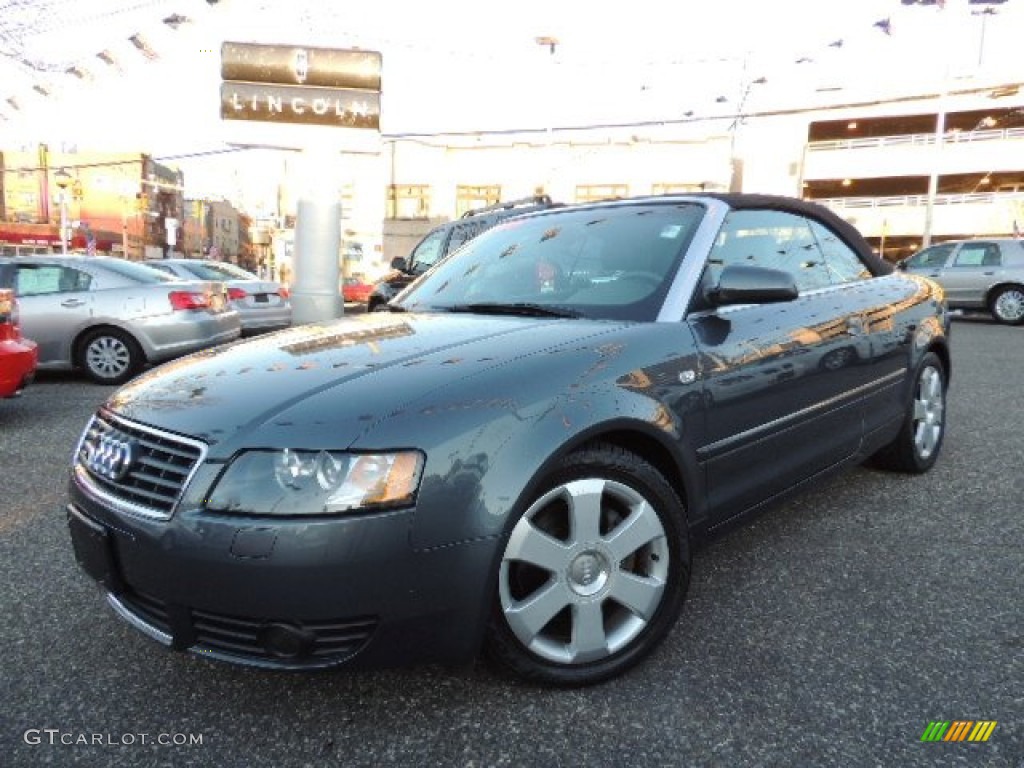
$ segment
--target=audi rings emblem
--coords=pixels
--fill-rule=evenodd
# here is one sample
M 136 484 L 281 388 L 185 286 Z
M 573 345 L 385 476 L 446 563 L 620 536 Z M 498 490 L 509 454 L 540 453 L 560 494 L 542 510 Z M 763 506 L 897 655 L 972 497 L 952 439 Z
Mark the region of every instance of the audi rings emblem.
M 136 441 L 119 439 L 108 435 L 101 435 L 85 443 L 83 453 L 83 462 L 90 471 L 99 476 L 115 482 L 124 478 L 130 469 L 136 457 Z

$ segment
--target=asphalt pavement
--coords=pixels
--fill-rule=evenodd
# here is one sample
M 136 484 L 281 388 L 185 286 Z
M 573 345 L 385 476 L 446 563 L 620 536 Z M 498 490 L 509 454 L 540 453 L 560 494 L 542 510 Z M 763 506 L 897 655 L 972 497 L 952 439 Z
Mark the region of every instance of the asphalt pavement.
M 692 586 L 680 623 L 657 653 L 629 675 L 597 687 L 569 691 L 532 688 L 494 673 L 485 666 L 296 674 L 243 669 L 166 651 L 116 618 L 73 560 L 63 511 L 70 454 L 89 415 L 111 391 L 71 375 L 43 375 L 20 399 L 0 401 L 0 634 L 4 655 L 0 673 L 0 766 L 545 766 L 1008 766 L 1024 766 L 1024 471 L 1024 328 L 1007 328 L 979 318 L 961 318 L 953 327 L 953 370 L 944 453 L 930 475 L 909 477 L 859 467 L 712 541 L 695 556 Z M 985 743 L 921 742 L 930 721 L 997 721 Z

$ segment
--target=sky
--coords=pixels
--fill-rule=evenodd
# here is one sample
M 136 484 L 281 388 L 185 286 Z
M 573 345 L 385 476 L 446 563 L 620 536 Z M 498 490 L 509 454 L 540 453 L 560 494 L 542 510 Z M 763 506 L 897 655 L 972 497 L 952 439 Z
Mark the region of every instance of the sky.
M 0 123 L 0 144 L 48 142 L 98 149 L 141 151 L 169 158 L 212 150 L 238 141 L 237 122 L 219 120 L 220 46 L 224 40 L 379 50 L 383 56 L 382 131 L 389 135 L 546 128 L 735 115 L 741 101 L 745 112 L 836 99 L 879 98 L 903 88 L 936 90 L 944 79 L 972 72 L 1019 71 L 1017 48 L 1024 25 L 1024 0 L 1008 0 L 990 17 L 971 15 L 966 0 L 947 0 L 947 8 L 905 6 L 898 0 L 640 0 L 606 5 L 578 0 L 518 0 L 513 5 L 464 0 L 345 2 L 312 0 L 152 0 L 33 0 L 38 9 L 51 2 L 64 15 L 26 30 L 25 52 L 40 60 L 80 59 L 96 74 L 92 82 L 73 81 L 48 98 L 33 94 L 18 98 L 22 108 Z M 150 62 L 127 40 L 140 29 L 159 57 Z M 173 30 L 159 20 L 174 11 L 192 19 Z M 119 68 L 97 62 L 96 51 L 114 50 Z M 554 52 L 536 42 L 538 36 L 558 39 Z M 888 20 L 888 33 L 875 23 Z

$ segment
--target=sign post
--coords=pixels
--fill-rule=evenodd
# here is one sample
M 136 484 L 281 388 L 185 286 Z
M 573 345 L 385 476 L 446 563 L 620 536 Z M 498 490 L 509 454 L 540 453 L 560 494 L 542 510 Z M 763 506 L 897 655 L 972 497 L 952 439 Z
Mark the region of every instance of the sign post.
M 298 143 L 304 151 L 303 182 L 296 210 L 294 278 L 292 289 L 293 320 L 297 324 L 329 320 L 343 315 L 344 307 L 339 278 L 340 240 L 340 153 L 348 143 L 357 143 L 355 134 L 380 133 L 381 54 L 371 51 L 225 42 L 221 50 L 221 119 L 228 121 L 253 121 L 267 124 L 278 136 L 287 134 L 291 125 L 305 125 L 310 137 Z M 282 146 L 290 142 L 274 137 L 264 143 Z

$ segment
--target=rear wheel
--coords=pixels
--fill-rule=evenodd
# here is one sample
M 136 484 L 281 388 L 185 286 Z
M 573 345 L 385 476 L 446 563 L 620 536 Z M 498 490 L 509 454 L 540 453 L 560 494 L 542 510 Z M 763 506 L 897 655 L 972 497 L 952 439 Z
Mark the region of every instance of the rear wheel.
M 94 383 L 113 385 L 124 383 L 134 376 L 144 363 L 144 354 L 135 339 L 126 332 L 113 328 L 100 328 L 89 332 L 82 338 L 79 344 L 78 364 Z
M 487 655 L 506 669 L 526 679 L 553 685 L 586 685 L 606 680 L 631 668 L 658 645 L 675 622 L 685 597 L 690 565 L 683 506 L 675 492 L 658 471 L 637 456 L 611 445 L 598 445 L 568 456 L 551 475 L 543 490 L 515 524 L 505 546 L 497 575 L 495 610 L 488 631 Z
M 989 304 L 992 315 L 1001 323 L 1012 325 L 1017 325 L 1024 322 L 1024 287 L 1012 285 L 998 289 L 991 297 Z
M 900 432 L 896 439 L 874 456 L 874 463 L 882 468 L 911 473 L 922 473 L 930 469 L 937 459 L 943 440 L 945 428 L 945 402 L 946 384 L 945 369 L 937 355 L 928 352 L 923 358 L 917 369 L 913 394 Z

